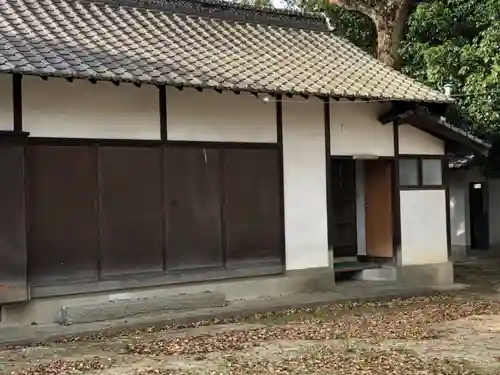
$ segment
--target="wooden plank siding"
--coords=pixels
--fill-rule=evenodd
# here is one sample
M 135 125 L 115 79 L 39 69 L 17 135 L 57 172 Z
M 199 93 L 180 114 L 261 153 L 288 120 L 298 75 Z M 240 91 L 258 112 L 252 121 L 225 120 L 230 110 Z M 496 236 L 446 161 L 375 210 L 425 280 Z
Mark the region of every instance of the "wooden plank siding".
M 220 151 L 211 149 L 191 147 L 169 147 L 166 152 L 166 166 L 167 172 L 166 183 L 167 225 L 166 266 L 167 270 L 179 270 L 189 268 L 220 267 L 224 264 L 222 241 L 220 176 Z
M 96 163 L 95 148 L 91 146 L 61 146 L 29 145 L 27 149 L 28 259 L 30 281 L 35 284 L 74 281 L 89 281 L 98 279 L 98 260 L 99 238 Z
M 100 227 L 101 246 L 100 257 L 100 275 L 105 278 L 123 275 L 157 272 L 163 270 L 163 228 L 161 155 L 161 149 L 157 147 L 99 147 L 98 152 L 98 163 Z
M 27 259 L 25 211 L 25 169 L 24 146 L 24 137 L 13 142 L 8 135 L 0 134 L 0 256 L 0 304 L 27 300 L 29 296 L 28 290 L 26 269 Z
M 281 237 L 280 207 L 279 164 L 278 154 L 274 149 L 252 150 L 231 149 L 223 151 L 223 179 L 224 202 L 223 207 L 225 239 L 227 262 L 234 265 L 245 263 L 257 263 L 261 261 L 277 261 L 281 258 L 281 254 L 275 250 L 280 249 Z
M 35 139 L 28 147 L 27 155 L 29 279 L 33 286 L 54 285 L 70 282 L 102 281 L 135 275 L 159 275 L 186 271 L 201 273 L 212 270 L 227 270 L 231 265 L 252 262 L 258 265 L 269 261 L 282 262 L 283 244 L 278 147 L 221 145 L 210 147 L 204 144 L 178 145 L 145 144 L 141 145 L 97 143 L 98 141 L 65 145 L 45 141 L 37 144 Z

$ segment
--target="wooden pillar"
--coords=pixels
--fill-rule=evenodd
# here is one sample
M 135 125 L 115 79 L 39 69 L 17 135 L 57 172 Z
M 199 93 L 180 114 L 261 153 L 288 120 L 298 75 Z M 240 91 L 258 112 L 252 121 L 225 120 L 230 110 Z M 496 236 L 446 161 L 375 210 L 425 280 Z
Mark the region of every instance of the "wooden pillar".
M 401 261 L 401 243 L 402 239 L 401 230 L 401 220 L 400 197 L 399 165 L 400 156 L 399 149 L 399 125 L 398 121 L 393 121 L 393 134 L 394 156 L 394 160 L 392 168 L 392 195 L 393 231 L 393 258 L 399 265 Z

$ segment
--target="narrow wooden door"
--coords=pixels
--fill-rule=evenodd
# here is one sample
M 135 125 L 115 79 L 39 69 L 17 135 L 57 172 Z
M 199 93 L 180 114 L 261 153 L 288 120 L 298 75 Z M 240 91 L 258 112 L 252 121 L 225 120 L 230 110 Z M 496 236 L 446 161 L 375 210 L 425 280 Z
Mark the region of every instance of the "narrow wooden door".
M 167 270 L 180 270 L 223 267 L 223 253 L 221 231 L 221 191 L 220 178 L 221 174 L 220 151 L 215 149 L 208 149 L 201 147 L 175 147 L 171 146 L 166 149 L 166 200 L 167 222 L 166 261 Z
M 0 305 L 4 303 L 24 301 L 28 299 L 27 271 L 26 273 L 27 261 L 25 209 L 25 176 L 24 153 L 24 144 L 9 144 L 0 142 L 0 260 Z
M 330 225 L 330 242 L 333 247 L 334 258 L 357 256 L 357 235 L 356 212 L 355 164 L 354 160 L 346 160 L 332 159 L 331 164 L 331 213 L 329 227 Z
M 223 205 L 224 239 L 226 247 L 227 262 L 229 266 L 281 262 L 283 246 L 282 237 L 283 224 L 280 212 L 280 194 L 279 153 L 277 149 L 225 149 L 223 153 L 223 184 L 224 198 Z
M 100 275 L 105 278 L 109 277 L 152 272 L 161 272 L 163 268 L 163 246 L 162 167 L 162 153 L 160 147 L 133 147 L 112 146 L 108 147 L 100 147 L 98 152 L 99 158 L 100 234 L 101 241 L 100 258 Z
M 97 169 L 96 150 L 91 146 L 81 146 L 29 145 L 27 152 L 28 251 L 29 278 L 33 285 L 64 283 L 68 281 L 96 281 L 98 276 L 99 226 L 99 218 L 97 196 Z
M 389 258 L 393 257 L 393 226 L 392 205 L 391 160 L 365 160 L 365 196 L 366 247 L 367 255 L 372 257 Z

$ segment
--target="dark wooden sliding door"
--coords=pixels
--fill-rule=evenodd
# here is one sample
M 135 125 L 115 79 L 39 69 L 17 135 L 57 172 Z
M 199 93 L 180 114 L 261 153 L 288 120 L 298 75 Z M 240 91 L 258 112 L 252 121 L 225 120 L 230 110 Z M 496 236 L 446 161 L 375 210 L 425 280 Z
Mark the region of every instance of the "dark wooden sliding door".
M 57 146 L 31 145 L 27 151 L 28 211 L 28 262 L 30 279 L 34 284 L 67 281 L 79 281 L 98 280 L 98 260 L 99 238 L 96 164 L 96 148 L 89 146 Z
M 329 224 L 330 242 L 333 247 L 334 256 L 337 258 L 357 256 L 357 234 L 356 211 L 355 161 L 354 160 L 344 159 L 331 159 L 331 182 L 330 180 L 332 213 L 331 220 Z
M 25 175 L 24 138 L 9 137 L 10 134 L 0 134 L 0 264 L 0 304 L 14 302 L 24 301 L 29 298 L 26 267 L 27 263 L 26 228 L 25 215 Z
M 212 267 L 222 266 L 224 262 L 222 244 L 221 219 L 220 150 L 191 147 L 169 147 L 166 152 L 166 168 L 167 172 L 166 183 L 167 227 L 166 266 L 168 270 L 173 270 Z
M 256 149 L 250 150 L 232 149 L 223 151 L 223 179 L 224 201 L 223 209 L 224 215 L 224 227 L 227 261 L 229 265 L 233 264 L 256 263 L 268 261 L 280 261 L 282 225 L 280 214 L 279 155 L 275 149 Z
M 278 147 L 244 147 L 216 145 L 203 146 L 199 144 L 165 145 L 151 142 L 137 145 L 75 142 L 63 145 L 43 140 L 38 143 L 35 139 L 27 147 L 28 260 L 30 281 L 34 285 L 51 285 L 60 283 L 107 280 L 140 275 L 162 275 L 177 272 L 197 273 L 197 279 L 203 279 L 203 272 L 210 272 L 211 277 L 230 277 L 232 268 L 242 266 L 251 275 L 256 266 L 281 265 L 283 250 L 283 219 L 281 213 L 280 164 Z
M 101 232 L 101 257 L 100 262 L 101 276 L 105 278 L 119 275 L 148 273 L 163 270 L 163 221 L 162 192 L 162 150 L 157 147 L 100 147 L 98 158 L 99 192 Z

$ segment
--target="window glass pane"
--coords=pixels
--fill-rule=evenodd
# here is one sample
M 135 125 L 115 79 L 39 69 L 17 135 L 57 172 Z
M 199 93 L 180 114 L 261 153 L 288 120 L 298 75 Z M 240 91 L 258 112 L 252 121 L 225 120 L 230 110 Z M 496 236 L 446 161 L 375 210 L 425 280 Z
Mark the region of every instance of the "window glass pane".
M 422 173 L 423 185 L 432 185 L 437 186 L 442 185 L 442 161 L 439 159 L 423 159 L 422 162 Z
M 417 159 L 400 159 L 399 164 L 399 169 L 400 185 L 405 186 L 414 186 L 418 185 L 418 163 Z

